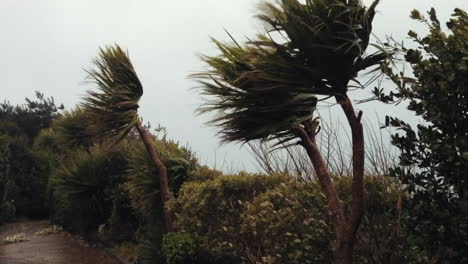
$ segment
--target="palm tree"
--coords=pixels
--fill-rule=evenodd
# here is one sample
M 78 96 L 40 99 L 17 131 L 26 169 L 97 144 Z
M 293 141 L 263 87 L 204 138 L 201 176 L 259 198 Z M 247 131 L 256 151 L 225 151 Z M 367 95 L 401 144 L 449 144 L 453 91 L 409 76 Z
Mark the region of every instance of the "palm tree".
M 210 66 L 209 70 L 193 75 L 201 84 L 202 93 L 210 98 L 199 109 L 199 113 L 212 112 L 219 113 L 210 123 L 221 128 L 219 133 L 223 141 L 237 141 L 248 142 L 254 140 L 273 141 L 280 145 L 299 144 L 304 147 L 316 171 L 319 183 L 328 201 L 328 208 L 334 220 L 336 239 L 336 263 L 351 263 L 357 231 L 364 213 L 364 139 L 361 118 L 362 112 L 356 113 L 348 94 L 353 82 L 360 85 L 356 79 L 360 71 L 373 67 L 375 71 L 389 54 L 381 49 L 371 55 L 365 53 L 368 46 L 376 7 L 379 1 L 375 1 L 367 8 L 358 0 L 308 0 L 304 1 L 292 0 L 283 0 L 275 4 L 264 2 L 257 17 L 267 25 L 268 32 L 242 45 L 235 41 L 225 44 L 213 39 L 221 54 L 215 57 L 203 56 L 203 60 Z M 346 214 L 316 142 L 315 138 L 320 129 L 318 119 L 314 117 L 314 112 L 319 101 L 319 97 L 334 98 L 341 107 L 349 123 L 352 135 L 353 155 L 353 171 L 352 200 L 348 206 L 350 214 Z M 300 142 L 292 142 L 298 138 Z
M 154 146 L 150 137 L 145 129 L 142 125 L 137 111 L 139 107 L 138 103 L 143 93 L 143 88 L 141 83 L 126 52 L 125 53 L 119 45 L 109 46 L 100 49 L 99 56 L 93 62 L 96 68 L 88 71 L 90 80 L 97 84 L 99 89 L 98 91 L 88 91 L 88 95 L 82 105 L 89 122 L 86 130 L 86 134 L 97 139 L 101 139 L 114 138 L 117 143 L 128 135 L 132 128 L 136 128 L 143 142 L 154 165 L 157 169 L 157 177 L 159 177 L 160 189 L 163 205 L 167 204 L 171 196 L 168 183 L 167 170 Z M 164 206 L 164 215 L 166 227 L 168 231 L 173 231 L 173 215 L 169 208 Z

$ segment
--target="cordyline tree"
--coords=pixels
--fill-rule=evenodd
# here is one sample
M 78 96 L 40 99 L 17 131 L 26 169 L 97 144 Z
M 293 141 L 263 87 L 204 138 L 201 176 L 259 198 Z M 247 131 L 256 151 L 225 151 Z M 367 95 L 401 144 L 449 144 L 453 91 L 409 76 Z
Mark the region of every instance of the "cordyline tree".
M 348 95 L 351 81 L 359 84 L 356 79 L 359 72 L 373 66 L 377 68 L 387 57 L 386 51 L 366 54 L 372 27 L 371 24 L 375 14 L 375 8 L 379 1 L 375 1 L 367 8 L 358 0 L 310 0 L 306 1 L 284 0 L 277 4 L 263 3 L 257 17 L 269 27 L 267 34 L 258 36 L 242 45 L 236 42 L 225 44 L 213 39 L 221 54 L 215 57 L 203 56 L 204 61 L 210 66 L 209 70 L 193 75 L 200 81 L 203 94 L 209 98 L 199 109 L 200 113 L 215 111 L 219 114 L 210 122 L 221 128 L 220 133 L 222 140 L 248 142 L 254 140 L 273 141 L 280 144 L 299 139 L 298 143 L 304 147 L 316 171 L 319 183 L 328 203 L 328 208 L 334 222 L 336 237 L 336 263 L 351 263 L 358 228 L 364 213 L 365 202 L 363 181 L 364 163 L 364 141 L 361 114 L 356 112 Z M 352 134 L 353 165 L 352 202 L 346 205 L 342 203 L 336 191 L 332 178 L 316 143 L 316 135 L 319 130 L 319 120 L 313 117 L 319 100 L 317 96 L 333 97 L 341 107 L 350 125 Z
M 417 44 L 416 48 L 408 49 L 399 45 L 391 45 L 404 56 L 405 65 L 412 69 L 412 74 L 398 71 L 390 65 L 385 65 L 384 71 L 397 87 L 387 95 L 381 88 L 373 91 L 381 102 L 389 103 L 408 102 L 408 109 L 425 120 L 415 128 L 395 117 L 387 117 L 387 125 L 397 128 L 401 132 L 392 136 L 392 143 L 401 150 L 400 161 L 402 165 L 392 169 L 390 173 L 401 179 L 413 197 L 406 205 L 409 218 L 405 222 L 416 237 L 416 245 L 428 255 L 432 261 L 439 263 L 468 263 L 468 180 L 468 52 L 468 14 L 460 9 L 455 9 L 451 19 L 446 24 L 448 31 L 444 30 L 436 15 L 435 9 L 428 11 L 429 20 L 416 10 L 411 13 L 411 17 L 428 25 L 429 34 L 420 37 L 414 30 L 409 32 L 409 37 Z M 408 167 L 418 169 L 408 171 Z
M 103 139 L 114 138 L 117 143 L 128 135 L 132 128 L 136 128 L 156 168 L 160 183 L 160 191 L 163 204 L 166 205 L 171 196 L 168 183 L 167 170 L 154 146 L 150 136 L 142 125 L 137 111 L 139 107 L 138 103 L 143 93 L 143 88 L 141 83 L 126 52 L 125 53 L 119 45 L 105 47 L 100 49 L 99 56 L 93 60 L 95 68 L 88 71 L 90 79 L 98 85 L 99 91 L 89 91 L 82 106 L 88 121 L 87 128 L 85 133 L 90 136 L 97 139 Z M 164 215 L 166 227 L 168 231 L 173 231 L 173 215 L 169 208 L 164 206 Z

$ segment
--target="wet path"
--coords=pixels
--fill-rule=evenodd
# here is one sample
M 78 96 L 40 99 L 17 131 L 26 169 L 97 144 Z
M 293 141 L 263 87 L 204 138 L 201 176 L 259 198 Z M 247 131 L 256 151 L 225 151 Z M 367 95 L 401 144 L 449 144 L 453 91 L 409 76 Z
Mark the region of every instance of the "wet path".
M 88 245 L 76 237 L 64 232 L 56 234 L 50 234 L 45 236 L 41 236 L 34 234 L 38 231 L 43 229 L 48 226 L 48 221 L 33 221 L 31 222 L 26 222 L 7 224 L 0 226 L 0 264 L 119 264 L 112 257 L 108 256 L 104 250 Z M 26 236 L 27 241 L 16 243 L 7 244 L 3 241 L 5 237 L 24 232 Z

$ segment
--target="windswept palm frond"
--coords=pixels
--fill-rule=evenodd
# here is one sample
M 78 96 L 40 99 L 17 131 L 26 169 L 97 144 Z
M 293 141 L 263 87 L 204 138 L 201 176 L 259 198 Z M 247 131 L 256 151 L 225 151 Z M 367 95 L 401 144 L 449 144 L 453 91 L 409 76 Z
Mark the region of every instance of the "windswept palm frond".
M 138 120 L 138 116 L 137 112 L 139 100 L 143 93 L 143 89 L 140 81 L 126 52 L 119 45 L 109 46 L 100 49 L 99 56 L 93 61 L 95 68 L 88 71 L 90 80 L 98 85 L 98 91 L 89 91 L 82 108 L 91 122 L 86 132 L 90 136 L 100 138 L 104 138 L 115 137 L 118 142 L 125 137 Z
M 368 46 L 372 28 L 371 24 L 375 14 L 375 8 L 379 1 L 374 1 L 368 9 L 358 0 L 308 0 L 304 2 L 296 0 L 282 0 L 274 4 L 267 2 L 263 3 L 258 18 L 269 26 L 268 33 L 241 45 L 234 40 L 230 45 L 213 40 L 220 52 L 219 56 L 212 57 L 206 56 L 201 58 L 210 66 L 209 70 L 191 76 L 199 80 L 203 94 L 210 98 L 199 109 L 198 113 L 214 112 L 218 114 L 210 123 L 221 128 L 220 134 L 223 141 L 248 141 L 258 139 L 265 141 L 279 138 L 283 143 L 296 137 L 291 130 L 292 125 L 300 124 L 312 117 L 317 103 L 316 95 L 335 96 L 345 95 L 348 90 L 348 83 L 356 78 L 359 71 L 378 66 L 389 55 L 380 50 L 368 56 L 365 52 Z M 271 35 L 275 32 L 283 37 L 279 40 Z
M 331 85 L 335 91 L 342 93 L 346 92 L 347 81 L 351 80 L 356 77 L 363 65 L 369 67 L 378 65 L 385 56 L 381 57 L 381 61 L 375 61 L 376 55 L 372 56 L 372 63 L 366 62 L 366 56 L 365 52 L 369 44 L 375 10 L 379 0 L 373 1 L 369 8 L 365 7 L 361 0 L 352 0 L 348 1 L 338 0 L 306 0 L 304 5 L 297 0 L 282 0 L 276 5 L 264 2 L 261 6 L 262 13 L 257 17 L 266 23 L 272 31 L 278 32 L 287 37 L 287 42 L 281 45 L 289 49 L 298 51 L 295 57 L 296 62 L 317 70 L 322 74 L 321 79 L 326 80 L 327 84 Z M 357 63 L 362 66 L 356 69 Z
M 226 44 L 213 40 L 220 50 L 222 55 L 215 57 L 202 57 L 211 68 L 209 71 L 193 75 L 194 78 L 198 78 L 202 87 L 204 95 L 210 96 L 215 99 L 208 101 L 199 109 L 199 113 L 215 111 L 220 114 L 210 122 L 222 128 L 221 136 L 224 141 L 247 141 L 255 139 L 269 140 L 275 138 L 295 138 L 290 129 L 292 125 L 300 123 L 311 118 L 315 109 L 317 98 L 309 91 L 308 87 L 321 87 L 316 90 L 328 88 L 320 85 L 320 80 L 314 78 L 315 72 L 306 67 L 294 63 L 292 56 L 278 47 L 264 44 L 268 40 L 262 37 L 259 41 L 253 42 L 244 47 Z
M 86 133 L 90 121 L 87 116 L 85 111 L 79 107 L 74 110 L 70 111 L 65 111 L 60 118 L 54 121 L 52 126 L 55 132 L 56 143 L 60 146 L 64 146 L 69 149 L 74 149 L 78 147 L 82 147 L 89 148 L 92 144 L 92 140 Z

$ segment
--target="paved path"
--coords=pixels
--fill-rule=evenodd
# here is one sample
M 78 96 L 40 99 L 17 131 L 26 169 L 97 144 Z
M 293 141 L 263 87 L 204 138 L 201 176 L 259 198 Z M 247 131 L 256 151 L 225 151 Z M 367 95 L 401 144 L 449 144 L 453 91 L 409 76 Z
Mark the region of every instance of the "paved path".
M 106 254 L 104 250 L 88 245 L 78 238 L 69 234 L 64 232 L 57 234 L 51 234 L 44 236 L 35 235 L 36 232 L 48 226 L 48 221 L 31 221 L 26 222 L 7 224 L 0 226 L 0 264 L 119 264 L 114 259 Z M 25 233 L 27 241 L 10 244 L 5 244 L 2 240 L 6 237 L 19 233 Z

